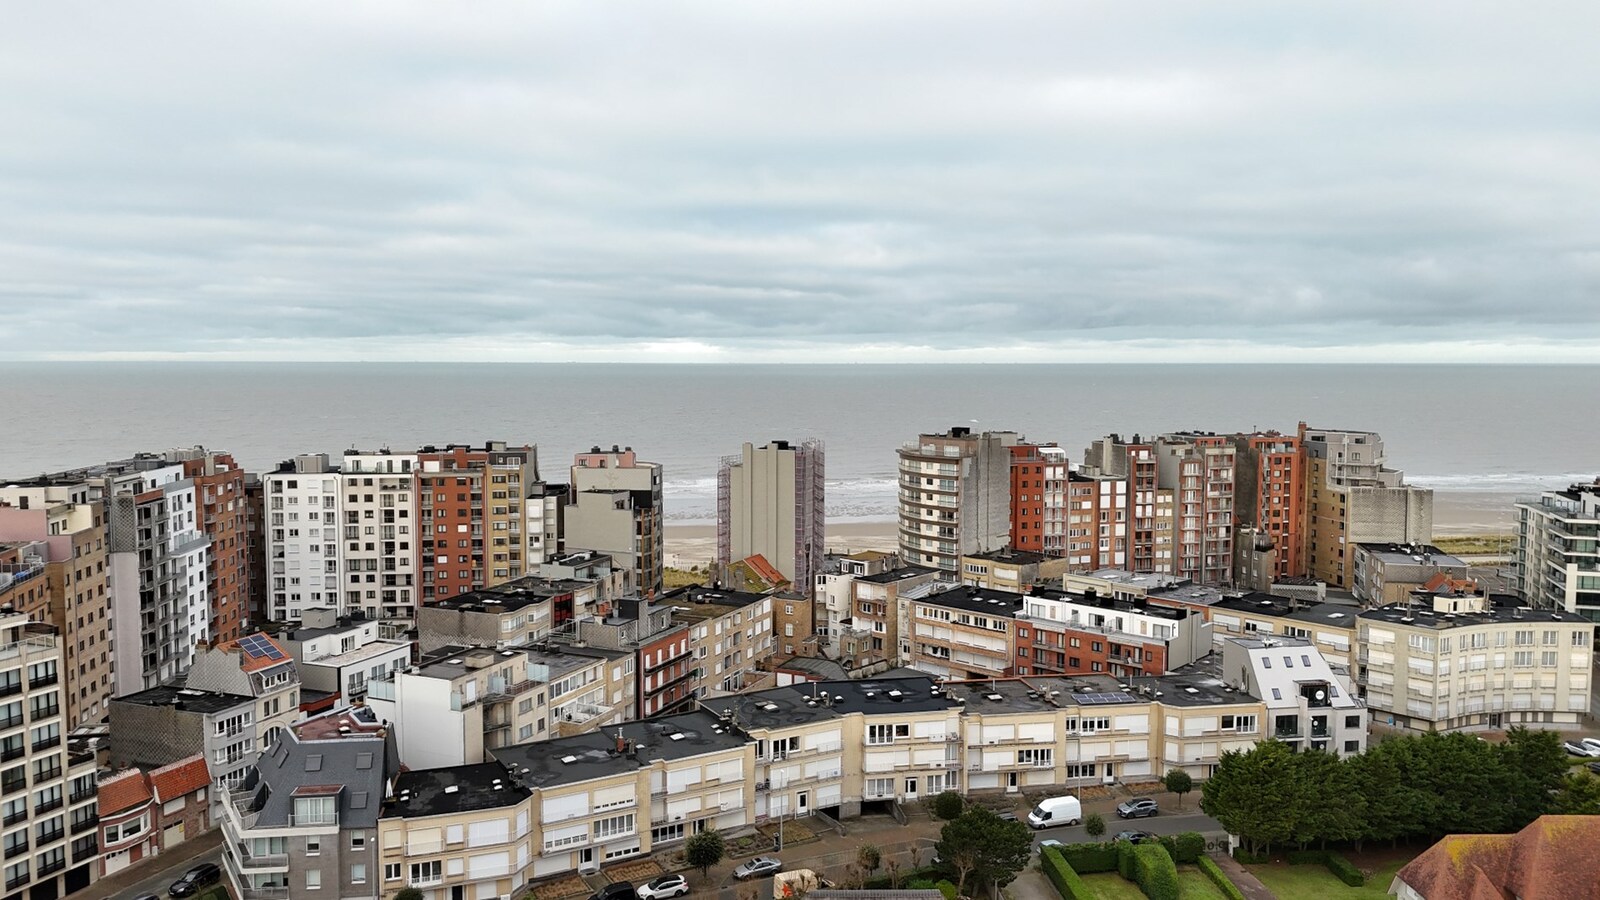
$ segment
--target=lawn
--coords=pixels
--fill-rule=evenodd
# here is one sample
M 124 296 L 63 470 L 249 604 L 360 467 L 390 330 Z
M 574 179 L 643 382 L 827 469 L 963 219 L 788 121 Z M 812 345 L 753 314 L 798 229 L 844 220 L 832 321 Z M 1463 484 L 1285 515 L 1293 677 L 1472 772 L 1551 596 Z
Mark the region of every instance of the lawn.
M 1385 900 L 1389 897 L 1388 890 L 1396 871 L 1410 859 L 1402 857 L 1389 860 L 1377 867 L 1364 886 L 1357 888 L 1347 886 L 1321 865 L 1290 865 L 1286 863 L 1275 863 L 1249 866 L 1249 871 L 1257 877 L 1282 900 Z
M 1145 896 L 1135 883 L 1122 879 L 1115 871 L 1082 876 L 1083 880 L 1103 900 L 1144 900 Z M 1178 870 L 1181 900 L 1226 900 L 1225 896 L 1201 871 L 1191 866 L 1180 866 Z

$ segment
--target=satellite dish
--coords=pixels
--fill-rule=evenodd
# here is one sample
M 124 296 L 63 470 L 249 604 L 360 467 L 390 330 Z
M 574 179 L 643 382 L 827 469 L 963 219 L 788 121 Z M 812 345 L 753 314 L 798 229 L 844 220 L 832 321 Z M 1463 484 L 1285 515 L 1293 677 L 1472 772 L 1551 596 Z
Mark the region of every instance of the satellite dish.
M 1320 700 L 1318 701 L 1325 699 L 1325 692 L 1319 689 L 1315 693 L 1315 699 Z

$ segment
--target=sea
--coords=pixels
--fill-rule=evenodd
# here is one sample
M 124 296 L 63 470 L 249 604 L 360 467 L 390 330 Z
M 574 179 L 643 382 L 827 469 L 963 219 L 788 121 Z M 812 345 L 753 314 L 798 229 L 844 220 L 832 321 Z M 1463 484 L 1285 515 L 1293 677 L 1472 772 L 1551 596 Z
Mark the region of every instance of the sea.
M 1431 365 L 943 365 L 806 365 L 487 363 L 0 362 L 0 482 L 170 447 L 200 445 L 229 451 L 250 470 L 269 469 L 295 454 L 494 440 L 537 444 L 543 477 L 562 482 L 572 454 L 593 446 L 627 446 L 665 467 L 668 520 L 676 524 L 713 522 L 717 461 L 750 441 L 820 439 L 825 442 L 829 522 L 880 522 L 894 518 L 896 448 L 919 435 L 954 427 L 1017 431 L 1033 441 L 1056 441 L 1080 460 L 1083 448 L 1103 434 L 1275 429 L 1292 434 L 1297 424 L 1378 431 L 1385 440 L 1389 464 L 1406 472 L 1409 482 L 1434 488 L 1443 519 L 1469 517 L 1477 530 L 1512 529 L 1513 499 L 1600 476 L 1600 367 Z

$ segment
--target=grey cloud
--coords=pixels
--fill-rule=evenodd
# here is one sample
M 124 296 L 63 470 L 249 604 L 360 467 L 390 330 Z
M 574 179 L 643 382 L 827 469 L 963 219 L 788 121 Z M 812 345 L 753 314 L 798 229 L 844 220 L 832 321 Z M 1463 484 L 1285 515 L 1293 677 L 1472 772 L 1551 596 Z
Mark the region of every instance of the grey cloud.
M 762 359 L 858 359 L 856 348 L 1077 348 L 1084 342 L 1242 342 L 1242 348 L 1324 348 L 1366 344 L 1600 342 L 1600 170 L 1594 4 L 1568 2 L 1513 16 L 1490 4 L 1348 4 L 1320 11 L 1265 3 L 1227 6 L 1016 3 L 995 11 L 958 3 L 755 5 L 431 4 L 43 5 L 0 35 L 0 117 L 19 138 L 0 145 L 0 356 L 247 352 L 336 356 L 480 345 L 582 354 L 683 341 Z

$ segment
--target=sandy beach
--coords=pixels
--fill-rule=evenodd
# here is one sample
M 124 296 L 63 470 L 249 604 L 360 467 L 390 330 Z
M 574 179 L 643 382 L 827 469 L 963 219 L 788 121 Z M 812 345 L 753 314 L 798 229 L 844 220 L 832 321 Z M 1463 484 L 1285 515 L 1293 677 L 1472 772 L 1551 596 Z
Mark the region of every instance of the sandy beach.
M 1489 534 L 1508 534 L 1516 531 L 1515 495 L 1493 492 L 1457 491 L 1436 491 L 1434 497 L 1434 534 L 1439 537 L 1456 537 Z M 715 558 L 716 542 L 714 525 L 667 525 L 665 533 L 667 565 L 684 569 L 709 563 Z M 893 521 L 833 523 L 827 527 L 826 545 L 829 552 L 851 552 L 863 550 L 892 550 L 896 548 L 896 525 Z

